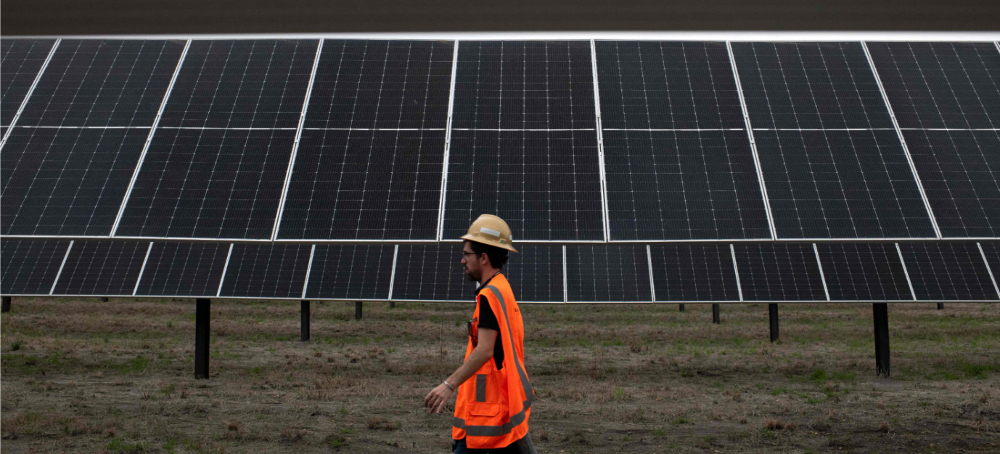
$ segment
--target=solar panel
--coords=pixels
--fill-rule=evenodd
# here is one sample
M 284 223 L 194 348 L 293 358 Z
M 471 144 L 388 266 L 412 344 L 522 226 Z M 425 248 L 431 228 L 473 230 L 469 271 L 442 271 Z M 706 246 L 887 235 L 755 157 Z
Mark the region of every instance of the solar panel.
M 766 212 L 746 131 L 608 131 L 603 132 L 609 223 L 612 240 L 730 239 L 771 238 Z
M 184 41 L 140 40 L 64 40 L 59 44 L 18 121 L 18 126 L 110 126 L 147 127 L 152 125 L 183 50 Z
M 619 129 L 745 129 L 739 97 L 726 45 L 720 42 L 596 41 L 596 49 L 602 123 L 605 131 Z
M 901 260 L 894 244 L 890 243 L 817 243 L 817 247 L 824 278 L 832 300 L 857 301 L 909 300 L 913 298 Z
M 148 134 L 147 129 L 15 128 L 11 133 L 0 157 L 3 188 L 0 206 L 3 235 L 109 235 Z
M 314 83 L 304 128 L 388 128 L 445 129 L 447 121 L 454 43 L 445 41 L 325 40 Z
M 983 254 L 991 272 L 994 283 L 1000 282 L 1000 243 L 994 242 L 983 242 L 979 243 L 979 247 L 981 247 Z
M 960 129 L 989 128 L 1000 128 L 1000 53 L 993 43 L 919 42 L 868 42 L 867 46 L 901 128 L 956 128 Z
M 149 251 L 150 242 L 122 241 L 74 241 L 52 293 L 56 295 L 102 295 L 106 296 L 123 295 L 132 295 L 141 272 L 143 263 Z
M 997 300 L 998 296 L 981 253 L 975 243 L 899 243 L 906 268 L 918 300 L 959 300 L 968 301 Z
M 590 44 L 586 41 L 462 41 L 459 46 L 456 78 L 453 129 L 594 129 L 596 125 L 593 84 L 593 75 Z
M 735 257 L 739 272 L 739 279 L 744 301 L 826 301 L 823 278 L 820 272 L 815 252 L 810 244 L 799 244 L 748 243 L 734 245 Z
M 713 244 L 709 245 L 661 245 L 651 246 L 649 250 L 651 261 L 656 301 L 661 302 L 712 301 L 740 301 L 740 294 L 731 250 L 728 244 Z
M 645 247 L 637 245 L 593 246 L 567 246 L 566 262 L 568 302 L 648 302 L 652 301 L 647 252 Z
M 302 134 L 278 232 L 278 238 L 319 239 L 436 240 L 440 202 L 442 163 L 446 131 L 356 130 L 306 130 Z
M 449 301 L 474 301 L 476 284 L 467 280 L 461 264 L 461 246 L 457 244 L 441 244 L 437 245 L 399 245 L 390 300 Z M 516 296 L 518 290 L 514 288 Z
M 217 294 L 230 249 L 230 244 L 221 243 L 154 242 L 136 290 L 136 295 L 199 296 L 213 296 Z
M 862 131 L 821 130 L 817 131 L 754 131 L 776 230 L 780 238 L 932 238 L 936 236 L 920 193 L 896 133 L 888 130 Z
M 0 52 L 2 56 L 0 63 L 0 71 L 4 76 L 0 82 L 0 107 L 0 125 L 9 126 L 42 67 L 56 41 L 51 39 L 2 39 L 0 43 Z
M 384 300 L 388 298 L 392 275 L 395 246 L 389 245 L 316 245 L 309 271 L 309 278 L 305 294 L 306 298 L 376 300 Z
M 561 246 L 534 245 L 517 245 L 518 253 L 510 254 L 508 263 L 503 267 L 503 272 L 512 286 L 516 301 L 521 302 L 564 302 L 563 265 L 563 250 Z
M 70 241 L 40 240 L 4 240 L 0 243 L 0 256 L 2 256 L 2 278 L 0 278 L 0 292 L 4 295 L 48 295 L 52 289 L 53 284 L 65 257 Z
M 894 129 L 883 98 L 861 45 L 857 42 L 789 43 L 752 43 L 732 42 L 732 49 L 751 123 L 754 128 L 779 129 Z
M 270 239 L 283 187 L 295 134 L 295 130 L 276 130 L 160 129 L 153 138 L 116 232 L 118 236 Z
M 301 298 L 305 282 L 312 246 L 305 244 L 235 244 L 233 248 L 219 292 L 220 296 L 268 298 Z
M 507 222 L 517 240 L 604 240 L 604 233 L 597 142 L 594 131 L 474 131 L 452 131 L 444 221 L 442 238 L 455 239 L 465 234 L 470 223 L 482 213 L 496 214 Z
M 732 43 L 733 52 L 756 141 L 758 153 L 778 236 L 784 238 L 857 238 L 936 237 L 927 210 L 869 63 L 860 43 Z
M 162 115 L 159 127 L 270 128 L 297 128 L 318 44 L 317 40 L 194 40 L 191 44 Z

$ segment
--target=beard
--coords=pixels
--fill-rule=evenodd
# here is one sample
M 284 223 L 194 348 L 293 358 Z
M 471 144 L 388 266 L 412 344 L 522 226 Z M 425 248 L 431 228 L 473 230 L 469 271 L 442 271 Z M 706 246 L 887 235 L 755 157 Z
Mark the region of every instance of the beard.
M 467 271 L 466 276 L 468 280 L 473 282 L 477 282 L 480 280 L 480 276 L 476 275 L 470 270 L 466 268 Z

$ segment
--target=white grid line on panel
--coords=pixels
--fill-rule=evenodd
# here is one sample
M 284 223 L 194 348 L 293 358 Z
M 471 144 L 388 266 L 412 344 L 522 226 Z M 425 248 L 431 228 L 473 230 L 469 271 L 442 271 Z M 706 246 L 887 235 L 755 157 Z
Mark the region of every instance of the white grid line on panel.
M 912 300 L 917 302 L 917 298 L 906 266 L 905 260 L 902 254 L 901 249 L 898 243 L 894 243 L 904 272 L 909 288 L 911 292 Z
M 608 204 L 605 161 L 600 103 L 596 49 L 595 41 L 591 38 L 590 43 L 593 77 L 593 85 L 595 108 L 595 125 L 599 162 L 599 166 L 601 189 L 603 224 L 605 242 L 610 240 L 609 215 Z
M 312 244 L 309 259 L 305 275 L 305 279 L 303 285 L 302 293 L 301 298 L 304 300 L 306 296 L 307 289 L 311 273 L 314 257 L 316 246 L 316 244 Z
M 37 85 L 51 60 L 54 55 L 56 50 L 61 42 L 61 37 L 55 41 L 46 58 L 39 70 L 32 84 L 29 88 L 17 111 L 8 125 L 8 130 L 7 131 L 0 140 L 0 148 L 1 150 L 6 143 L 8 138 L 16 124 Z
M 709 132 L 732 131 L 743 131 L 745 128 L 605 128 L 601 127 L 602 131 L 632 131 L 655 132 Z
M 387 300 L 392 300 L 392 296 L 396 271 L 397 259 L 398 258 L 399 244 L 395 245 L 393 258 L 392 269 L 390 277 L 389 289 L 388 293 Z
M 454 44 L 453 55 L 453 64 L 451 76 L 449 100 L 446 126 L 445 141 L 445 145 L 442 170 L 442 178 L 439 202 L 439 216 L 437 232 L 437 241 L 441 241 L 443 234 L 443 227 L 444 221 L 448 170 L 452 129 L 454 103 L 456 83 L 457 65 L 459 46 L 459 42 L 457 39 Z M 391 297 L 391 288 L 390 290 L 390 299 Z
M 147 251 L 135 284 L 132 295 L 133 296 L 137 295 L 137 290 L 141 282 L 148 260 L 151 251 L 154 244 L 155 243 L 151 241 L 148 246 Z
M 24 38 L 41 39 L 176 39 L 211 40 L 234 39 L 325 39 L 438 40 L 446 39 L 479 40 L 590 40 L 675 41 L 679 40 L 712 41 L 755 41 L 800 42 L 804 41 L 837 42 L 867 40 L 890 41 L 925 41 L 990 42 L 996 40 L 997 32 L 971 31 L 948 32 L 928 31 L 915 32 L 879 31 L 855 31 L 847 32 L 813 31 L 685 31 L 591 32 L 495 32 L 392 32 L 370 33 L 251 33 L 177 34 L 76 35 L 15 35 L 6 37 L 12 39 Z
M 980 243 L 976 242 L 977 246 L 986 266 L 989 275 L 995 290 L 1000 297 L 1000 289 L 994 276 L 988 260 L 985 255 L 984 251 Z
M 981 131 L 985 132 L 996 131 L 1000 131 L 1000 128 L 909 128 L 901 127 L 900 130 L 905 131 L 970 131 Z
M 736 258 L 735 250 L 734 245 L 730 243 L 731 256 L 734 269 L 735 275 L 739 296 L 739 301 L 743 303 L 744 299 L 741 284 L 739 270 Z
M 822 264 L 816 243 L 813 243 L 812 245 L 822 281 L 825 295 L 827 301 L 831 301 L 831 300 Z
M 274 128 L 266 127 L 203 127 L 181 126 L 162 126 L 157 129 L 166 130 L 170 129 L 175 130 L 214 130 L 237 131 L 265 131 L 286 130 L 291 131 L 296 130 L 299 128 L 285 127 L 278 127 Z
M 865 41 L 861 41 L 861 45 L 884 102 L 897 135 L 916 183 L 936 235 L 939 240 L 942 236 L 937 221 L 926 194 L 924 187 L 919 175 L 896 117 L 875 65 Z
M 564 298 L 563 303 L 568 303 L 568 287 L 567 274 L 568 276 L 567 267 L 567 249 L 565 245 L 562 246 L 563 282 Z
M 754 131 L 894 131 L 894 128 L 753 128 Z
M 57 284 L 58 283 L 64 267 L 70 253 L 74 244 L 74 241 L 70 241 L 65 254 L 51 288 L 49 295 L 53 294 Z
M 534 132 L 560 132 L 583 131 L 596 131 L 596 128 L 454 128 L 453 131 L 479 131 L 502 132 L 519 132 L 523 131 Z
M 150 126 L 66 126 L 62 125 L 56 126 L 49 126 L 41 125 L 39 126 L 11 126 L 12 128 L 37 129 L 88 129 L 111 130 L 140 129 L 150 129 Z
M 303 127 L 302 130 L 307 131 L 445 131 L 447 128 L 384 128 L 380 127 L 372 128 L 361 128 L 349 127 L 345 128 L 339 127 Z M 297 129 L 295 128 L 259 128 L 262 129 Z
M 733 73 L 734 79 L 747 132 L 756 170 L 758 177 L 769 228 L 772 239 L 778 239 L 771 210 L 770 203 L 762 170 L 751 123 L 743 92 L 742 86 L 736 65 L 734 55 L 730 41 L 726 41 L 726 45 Z
M 648 267 L 649 269 L 650 286 L 651 294 L 651 302 L 656 302 L 655 291 L 654 279 L 653 274 L 653 268 L 651 256 L 651 248 L 649 244 L 647 244 L 646 247 Z
M 994 43 L 998 50 L 999 53 L 1000 51 L 1000 41 L 994 41 Z
M 275 221 L 270 239 L 275 241 L 279 230 L 287 197 L 287 194 L 295 164 L 303 128 L 313 88 L 322 49 L 325 40 L 321 39 L 318 44 L 305 94 L 299 121 L 294 140 L 291 154 L 280 198 Z M 305 295 L 305 289 L 303 289 L 303 299 Z
M 234 243 L 231 243 L 229 248 L 223 270 L 220 278 L 220 282 L 217 291 L 216 297 L 220 296 L 223 286 L 227 272 L 230 261 L 231 255 L 234 247 Z
M 150 147 L 158 125 L 181 69 L 191 44 L 191 40 L 188 40 L 185 45 L 177 64 L 169 84 L 159 107 L 157 114 L 151 127 L 127 189 L 110 232 L 109 237 L 114 237 L 134 187 L 148 151 Z

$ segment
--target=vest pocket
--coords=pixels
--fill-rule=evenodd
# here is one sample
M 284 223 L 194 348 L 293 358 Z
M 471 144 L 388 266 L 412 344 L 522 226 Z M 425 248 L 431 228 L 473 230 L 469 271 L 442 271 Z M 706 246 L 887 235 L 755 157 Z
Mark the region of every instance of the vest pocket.
M 492 417 L 497 415 L 500 411 L 500 404 L 493 404 L 481 403 L 477 402 L 469 404 L 469 414 L 473 416 L 479 416 Z

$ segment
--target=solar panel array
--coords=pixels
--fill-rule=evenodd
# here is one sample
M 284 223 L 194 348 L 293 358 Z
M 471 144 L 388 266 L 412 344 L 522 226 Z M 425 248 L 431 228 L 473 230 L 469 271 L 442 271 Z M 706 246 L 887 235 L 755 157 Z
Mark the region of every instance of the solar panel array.
M 479 213 L 495 213 L 509 222 L 521 253 L 513 255 L 506 271 L 525 302 L 890 301 L 998 300 L 1000 215 L 1000 44 L 980 42 L 771 42 L 582 40 L 492 41 L 291 39 L 2 39 L 0 233 L 3 237 L 4 295 L 120 295 L 330 299 L 465 301 L 475 288 L 463 277 L 455 243 Z

